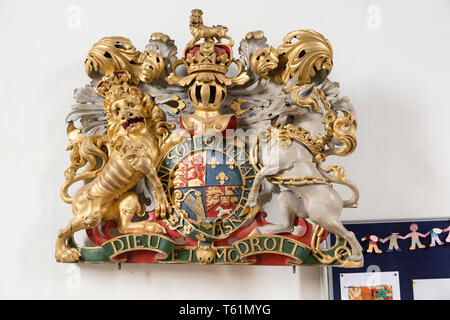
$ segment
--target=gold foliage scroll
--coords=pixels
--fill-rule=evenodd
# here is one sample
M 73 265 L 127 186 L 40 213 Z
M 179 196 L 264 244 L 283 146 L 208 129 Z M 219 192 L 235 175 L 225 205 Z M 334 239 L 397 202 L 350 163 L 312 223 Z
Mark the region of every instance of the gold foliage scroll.
M 324 151 L 325 156 L 331 155 L 346 156 L 352 153 L 356 149 L 357 143 L 356 137 L 354 134 L 356 130 L 357 126 L 356 121 L 354 115 L 349 114 L 348 112 L 342 111 L 343 115 L 338 117 L 336 114 L 329 114 L 326 120 L 326 125 L 330 130 L 333 138 L 339 142 L 342 146 L 338 148 L 334 148 L 330 149 Z
M 277 51 L 272 47 L 267 47 L 262 49 L 256 50 L 251 57 L 250 61 L 252 70 L 260 77 L 264 79 L 269 79 L 272 75 L 272 71 L 276 69 L 278 66 L 279 61 Z
M 159 77 L 165 68 L 163 56 L 153 50 L 141 52 L 137 51 L 129 39 L 122 37 L 105 37 L 98 41 L 89 52 L 85 61 L 85 70 L 87 75 L 92 77 L 93 72 L 98 72 L 103 75 L 118 71 L 125 70 L 129 72 L 131 76 L 131 83 L 137 85 L 140 81 L 148 83 Z
M 297 84 L 300 85 L 311 83 L 313 78 L 321 71 L 325 71 L 327 77 L 331 71 L 333 64 L 332 62 L 333 56 L 332 48 L 330 42 L 318 32 L 311 30 L 300 30 L 291 32 L 284 37 L 283 42 L 277 49 L 279 61 L 278 71 L 274 78 L 275 82 L 285 84 L 293 77 L 298 76 Z M 299 41 L 292 42 L 295 39 Z

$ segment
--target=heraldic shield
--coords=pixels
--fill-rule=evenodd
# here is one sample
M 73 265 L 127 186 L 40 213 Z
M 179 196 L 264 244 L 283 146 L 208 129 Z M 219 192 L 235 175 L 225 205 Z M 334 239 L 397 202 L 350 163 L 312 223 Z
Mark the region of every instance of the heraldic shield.
M 236 136 L 232 135 L 225 138 L 220 135 L 192 137 L 185 142 L 174 147 L 162 161 L 158 173 L 173 209 L 172 213 L 169 219 L 169 226 L 176 229 L 187 237 L 204 242 L 212 242 L 226 238 L 248 221 L 250 210 L 247 206 L 248 197 L 255 178 L 255 171 L 250 162 L 242 141 Z
M 338 83 L 327 80 L 333 65 L 333 53 L 329 41 L 313 30 L 300 30 L 288 33 L 278 49 L 268 45 L 262 31 L 249 32 L 240 43 L 238 59 L 233 56 L 234 42 L 223 25 L 210 27 L 203 24 L 202 10 L 193 9 L 189 25 L 193 38 L 185 47 L 179 59 L 173 40 L 163 33 L 153 33 L 144 51 L 137 51 L 129 39 L 121 37 L 106 37 L 94 44 L 85 61 L 85 71 L 92 80 L 89 84 L 75 91 L 75 103 L 67 118 L 70 160 L 61 191 L 62 200 L 71 205 L 73 214 L 67 225 L 58 231 L 55 249 L 56 260 L 60 262 L 236 264 L 251 265 L 312 265 L 354 268 L 363 266 L 362 249 L 354 234 L 346 230 L 339 218 L 343 208 L 356 208 L 359 197 L 358 189 L 346 176 L 341 165 L 321 166 L 330 156 L 349 156 L 356 148 L 354 108 L 347 97 L 340 96 Z M 344 201 L 334 187 L 337 183 L 352 190 L 352 197 Z M 86 229 L 87 237 L 85 246 L 75 242 L 74 233 Z M 263 208 L 272 201 L 278 202 L 278 210 L 266 213 Z M 81 180 L 82 186 L 69 195 L 69 187 Z M 333 233 L 333 241 L 324 241 Z

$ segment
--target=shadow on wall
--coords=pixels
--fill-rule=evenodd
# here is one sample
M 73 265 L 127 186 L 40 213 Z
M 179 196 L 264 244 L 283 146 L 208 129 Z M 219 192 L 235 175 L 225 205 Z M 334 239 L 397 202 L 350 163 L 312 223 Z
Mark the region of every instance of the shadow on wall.
M 428 121 L 423 115 L 428 102 L 411 92 L 407 95 L 400 90 L 394 91 L 388 81 L 381 81 L 377 78 L 370 83 L 358 82 L 358 94 L 350 98 L 356 110 L 358 125 L 357 133 L 358 146 L 354 153 L 347 159 L 334 157 L 331 162 L 342 163 L 346 169 L 346 176 L 359 187 L 361 196 L 358 209 L 344 210 L 343 216 L 344 220 L 391 219 L 399 218 L 433 216 L 430 205 L 439 208 L 438 204 L 442 198 L 435 190 L 444 187 L 445 180 L 439 169 L 436 153 L 441 147 L 437 131 L 443 129 L 434 127 L 427 127 Z M 435 212 L 434 217 L 443 213 Z

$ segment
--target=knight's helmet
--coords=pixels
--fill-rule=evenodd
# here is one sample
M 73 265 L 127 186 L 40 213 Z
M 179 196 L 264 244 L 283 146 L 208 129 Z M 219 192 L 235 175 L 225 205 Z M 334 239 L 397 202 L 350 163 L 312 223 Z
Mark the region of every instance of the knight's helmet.
M 189 75 L 196 74 L 195 81 L 189 86 L 189 97 L 194 107 L 199 110 L 218 110 L 225 100 L 227 92 L 226 85 L 225 76 L 232 61 L 232 51 L 230 46 L 213 42 L 205 42 L 200 44 L 196 44 L 191 47 L 186 48 L 185 53 L 185 65 Z

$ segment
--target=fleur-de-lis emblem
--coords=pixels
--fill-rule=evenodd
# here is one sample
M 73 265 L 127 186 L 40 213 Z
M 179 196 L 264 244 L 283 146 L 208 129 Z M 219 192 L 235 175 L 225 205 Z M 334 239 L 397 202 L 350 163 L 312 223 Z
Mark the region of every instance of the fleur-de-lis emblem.
M 214 157 L 207 163 L 212 167 L 210 168 L 215 169 L 218 164 L 219 164 L 217 159 L 218 158 Z
M 226 164 L 227 164 L 230 169 L 233 170 L 234 168 L 237 164 L 235 160 L 233 159 L 229 159 Z
M 226 175 L 223 171 L 222 172 L 221 171 L 217 177 L 216 175 L 216 180 L 222 185 L 224 185 L 226 181 L 228 181 L 229 178 Z

